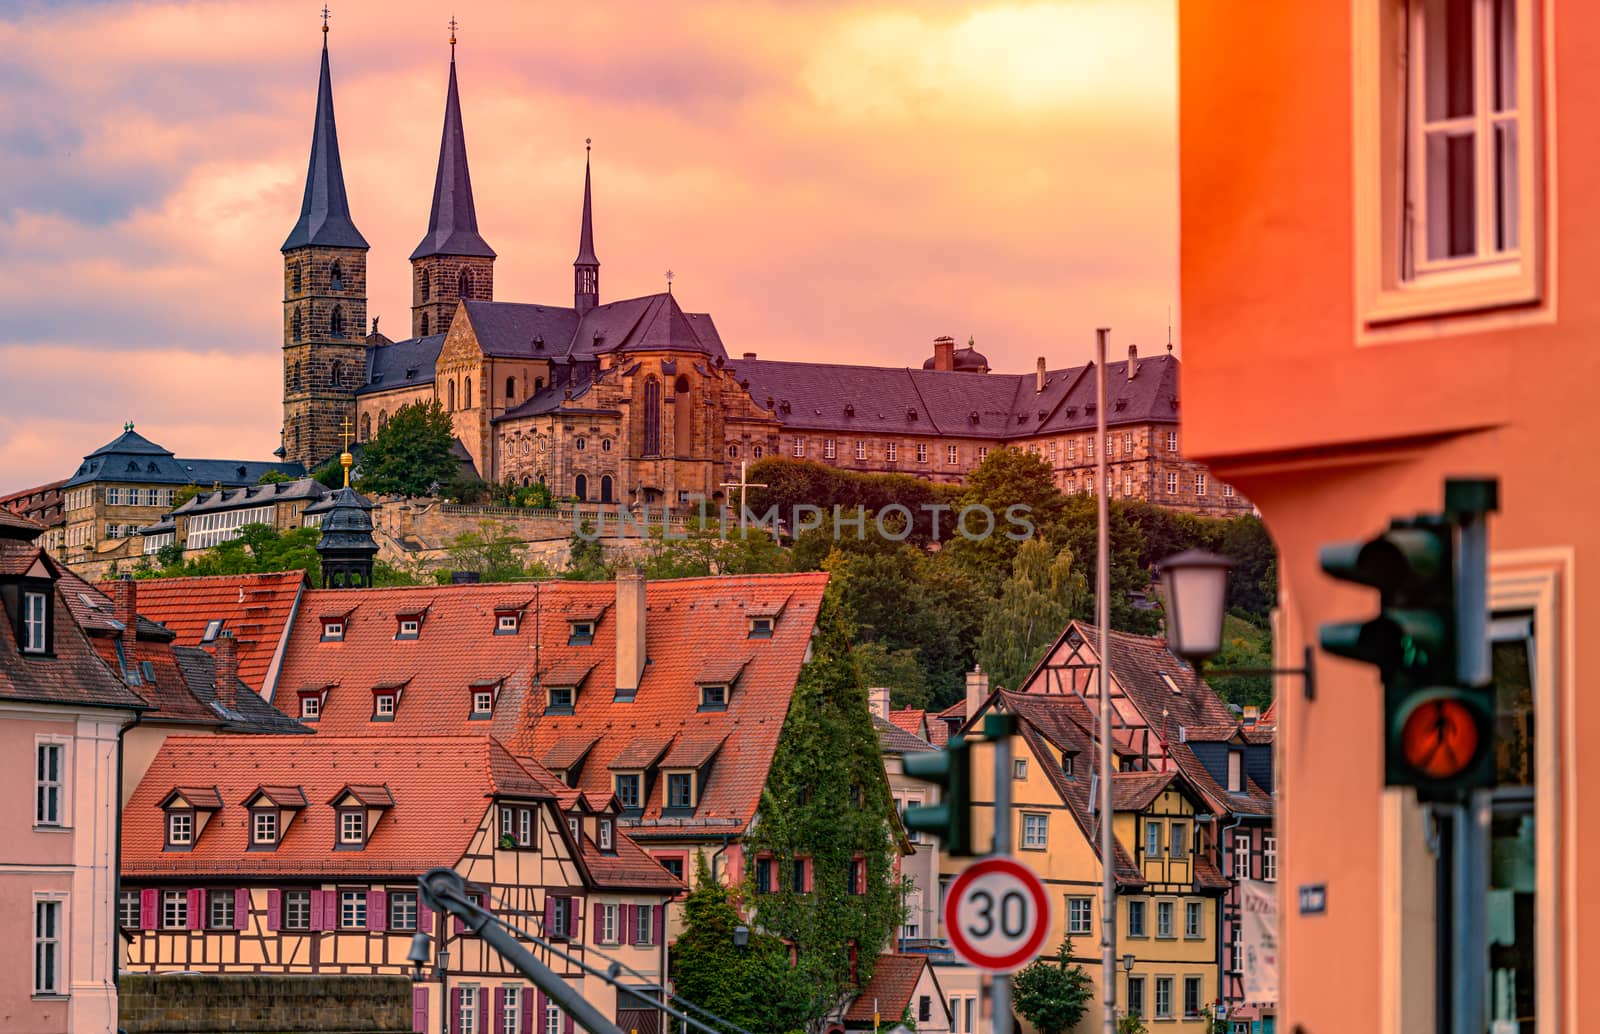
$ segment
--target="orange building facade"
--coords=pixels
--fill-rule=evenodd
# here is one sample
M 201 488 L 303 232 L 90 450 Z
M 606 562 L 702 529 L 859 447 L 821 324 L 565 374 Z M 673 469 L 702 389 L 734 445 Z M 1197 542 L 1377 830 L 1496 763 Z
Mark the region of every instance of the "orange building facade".
M 1211 0 L 1180 5 L 1181 294 L 1185 349 L 1183 396 L 1188 452 L 1256 503 L 1281 551 L 1280 661 L 1296 660 L 1321 623 L 1372 615 L 1376 597 L 1330 580 L 1317 566 L 1320 544 L 1375 535 L 1392 517 L 1439 510 L 1446 477 L 1498 477 L 1501 510 L 1490 522 L 1490 585 L 1500 787 L 1481 802 L 1489 823 L 1487 958 L 1475 960 L 1491 1031 L 1574 1030 L 1600 1003 L 1600 945 L 1581 935 L 1600 914 L 1591 880 L 1597 832 L 1578 818 L 1578 801 L 1600 793 L 1600 768 L 1577 749 L 1600 724 L 1600 699 L 1580 687 L 1600 643 L 1578 634 L 1577 617 L 1599 584 L 1583 570 L 1600 544 L 1581 456 L 1600 361 L 1591 344 L 1600 304 L 1587 275 L 1600 264 L 1600 167 L 1592 124 L 1600 7 L 1580 0 L 1364 0 L 1263 4 L 1247 0 Z M 1383 788 L 1382 691 L 1372 669 L 1317 652 L 1315 699 L 1288 677 L 1278 685 L 1279 1022 L 1284 1030 L 1436 1031 L 1464 987 L 1435 903 L 1446 874 L 1435 820 L 1406 792 Z M 1301 901 L 1321 887 L 1323 910 Z

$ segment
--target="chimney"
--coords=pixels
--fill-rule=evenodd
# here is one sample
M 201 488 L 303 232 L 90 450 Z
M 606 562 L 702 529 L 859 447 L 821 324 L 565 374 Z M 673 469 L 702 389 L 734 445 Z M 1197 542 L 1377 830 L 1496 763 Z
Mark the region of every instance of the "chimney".
M 629 699 L 638 690 L 647 658 L 646 639 L 646 580 L 642 569 L 635 567 L 618 572 L 616 581 L 616 690 L 619 698 Z
M 946 335 L 934 339 L 934 364 L 933 369 L 941 371 L 953 371 L 955 344 L 953 337 Z
M 742 357 L 746 360 L 753 360 L 757 359 L 757 352 L 744 352 Z
M 971 672 L 966 673 L 966 719 L 970 721 L 976 714 L 979 708 L 990 694 L 989 677 L 976 664 Z
M 214 657 L 215 661 L 214 682 L 217 702 L 230 710 L 237 709 L 238 648 L 232 630 L 225 630 L 220 633 L 215 641 Z
M 872 715 L 888 720 L 890 707 L 890 690 L 886 687 L 869 687 L 867 691 L 868 695 L 869 710 Z
M 1036 393 L 1042 393 L 1046 383 L 1046 359 L 1042 356 L 1038 356 L 1036 363 L 1036 383 L 1035 387 Z
M 130 670 L 137 667 L 136 646 L 137 624 L 137 597 L 136 582 L 129 576 L 125 575 L 111 584 L 111 595 L 113 606 L 113 617 L 124 626 L 119 636 L 123 647 L 125 663 Z
M 1127 374 L 1127 379 L 1131 381 L 1135 378 L 1138 366 L 1137 345 L 1130 344 L 1128 351 Z

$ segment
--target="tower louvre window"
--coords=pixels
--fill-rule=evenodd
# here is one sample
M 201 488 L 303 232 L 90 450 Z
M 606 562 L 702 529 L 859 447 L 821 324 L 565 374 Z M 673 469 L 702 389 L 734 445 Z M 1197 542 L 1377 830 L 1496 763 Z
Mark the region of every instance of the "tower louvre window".
M 335 305 L 330 313 L 329 322 L 329 334 L 333 337 L 344 337 L 342 306 Z
M 334 291 L 340 291 L 344 290 L 344 281 L 342 267 L 341 263 L 337 260 L 332 263 L 330 270 L 330 289 Z
M 298 342 L 303 339 L 304 329 L 304 316 L 301 308 L 297 306 L 294 312 L 292 333 L 294 341 Z M 295 276 L 298 281 L 298 269 Z M 295 288 L 298 290 L 298 283 Z
M 467 270 L 463 269 L 460 273 L 458 279 L 458 297 L 464 299 L 469 296 L 471 288 L 471 282 L 469 274 Z

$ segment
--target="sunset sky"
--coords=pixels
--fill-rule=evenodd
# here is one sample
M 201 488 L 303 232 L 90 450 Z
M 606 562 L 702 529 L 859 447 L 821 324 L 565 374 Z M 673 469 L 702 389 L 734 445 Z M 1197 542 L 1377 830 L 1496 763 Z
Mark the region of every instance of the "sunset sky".
M 1080 0 L 1009 4 L 800 2 L 503 4 L 458 0 L 458 74 L 480 231 L 497 252 L 498 299 L 570 304 L 586 136 L 594 139 L 595 219 L 603 301 L 660 291 L 668 267 L 685 308 L 711 312 L 731 353 L 838 362 L 920 365 L 937 335 L 972 336 L 997 370 L 1028 371 L 1041 353 L 1056 367 L 1088 359 L 1096 325 L 1112 326 L 1114 351 L 1162 349 L 1176 291 L 1175 52 L 1172 0 Z M 315 96 L 321 4 L 11 3 L 0 6 L 0 357 L 0 493 L 65 476 L 128 421 L 181 456 L 266 459 L 277 445 L 281 418 L 281 244 L 299 211 Z M 341 150 L 354 220 L 369 242 L 369 308 L 392 338 L 409 328 L 408 256 L 427 226 L 448 68 L 448 4 L 348 1 L 332 6 L 330 46 Z

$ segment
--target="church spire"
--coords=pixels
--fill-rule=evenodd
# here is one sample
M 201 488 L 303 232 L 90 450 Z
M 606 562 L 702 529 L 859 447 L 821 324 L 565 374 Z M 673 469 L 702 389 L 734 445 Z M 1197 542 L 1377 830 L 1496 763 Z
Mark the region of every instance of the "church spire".
M 454 26 L 452 18 L 451 57 L 446 107 L 431 215 L 427 232 L 410 257 L 414 260 L 435 255 L 468 256 L 494 258 L 495 253 L 479 234 L 470 179 L 459 100 L 454 52 L 455 45 Z
M 282 247 L 282 251 L 311 246 L 342 247 L 367 249 L 369 245 L 353 223 L 349 210 L 337 140 L 327 42 L 326 16 L 323 27 L 324 39 L 310 159 L 300 215 Z
M 588 154 L 593 140 L 586 139 L 585 181 L 581 221 L 579 252 L 574 264 L 575 270 L 575 308 L 580 315 L 598 306 L 598 290 L 599 261 L 595 253 L 593 239 L 590 165 Z

